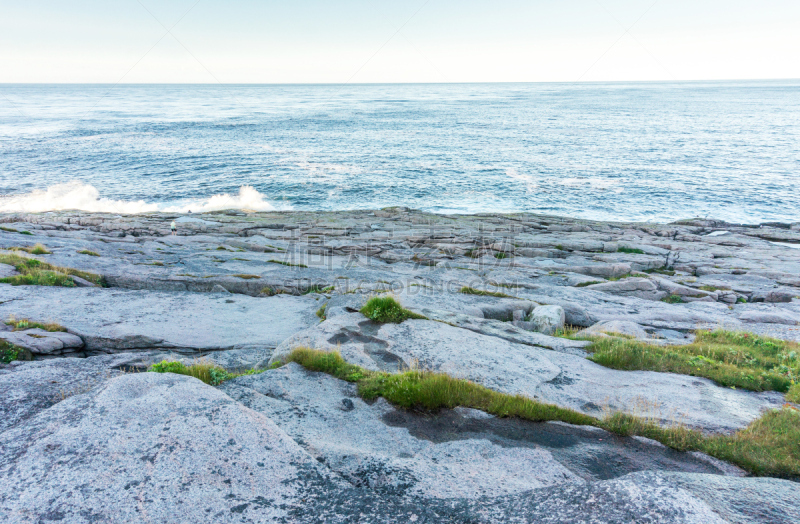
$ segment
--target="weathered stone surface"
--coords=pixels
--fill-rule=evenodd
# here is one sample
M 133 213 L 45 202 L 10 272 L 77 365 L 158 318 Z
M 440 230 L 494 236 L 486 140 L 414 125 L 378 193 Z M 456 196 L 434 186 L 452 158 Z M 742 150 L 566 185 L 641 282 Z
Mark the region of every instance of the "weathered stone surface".
M 565 323 L 565 310 L 560 306 L 552 305 L 546 306 L 538 306 L 534 308 L 530 315 L 529 320 L 533 325 L 536 331 L 540 332 L 547 335 L 551 335 L 559 329 L 563 328 Z
M 537 307 L 562 307 L 567 324 L 660 339 L 664 343 L 688 343 L 697 329 L 724 327 L 799 341 L 800 251 L 772 242 L 792 240 L 788 224 L 751 228 L 706 219 L 668 224 L 615 224 L 529 214 L 440 215 L 393 207 L 383 211 L 242 213 L 224 212 L 181 217 L 156 213 L 134 216 L 72 212 L 4 215 L 0 220 L 33 235 L 0 234 L 0 249 L 44 243 L 53 254 L 35 256 L 46 262 L 102 275 L 111 288 L 58 288 L 0 285 L 0 316 L 59 322 L 87 342 L 83 348 L 42 333 L 40 361 L 0 366 L 0 484 L 15 488 L 0 491 L 0 519 L 4 522 L 87 521 L 342 522 L 740 522 L 797 522 L 796 485 L 772 479 L 738 479 L 706 474 L 736 471 L 704 456 L 678 454 L 644 439 L 622 439 L 589 429 L 497 419 L 467 409 L 423 416 L 357 400 L 350 385 L 292 367 L 234 381 L 224 387 L 258 414 L 214 390 L 188 378 L 118 376 L 120 370 L 139 371 L 164 358 L 190 363 L 201 357 L 232 371 L 266 367 L 276 345 L 280 355 L 297 342 L 332 351 L 340 346 L 346 358 L 370 368 L 392 370 L 417 364 L 469 378 L 500 391 L 520 393 L 595 415 L 620 408 L 667 422 L 677 419 L 707 430 L 733 431 L 784 400 L 780 394 L 727 390 L 702 379 L 668 374 L 608 370 L 585 359 L 585 343 L 537 334 L 524 319 Z M 379 327 L 355 313 L 373 293 L 392 291 L 405 306 L 432 319 Z M 682 296 L 684 304 L 660 302 L 668 293 Z M 120 351 L 124 353 L 79 359 L 62 357 Z M 464 294 L 465 287 L 489 292 L 484 296 Z M 172 219 L 179 223 L 178 236 L 168 235 Z M 633 273 L 633 278 L 590 284 Z M 13 268 L 0 266 L 0 277 L 12 274 Z M 96 257 L 77 253 L 85 248 L 100 254 Z
M 15 487 L 0 494 L 0 516 L 6 522 L 40 521 L 43 517 L 71 522 L 100 521 L 132 522 L 146 519 L 157 522 L 200 521 L 210 519 L 226 522 L 275 520 L 289 518 L 289 508 L 302 505 L 307 492 L 344 484 L 331 476 L 270 421 L 193 378 L 167 374 L 145 373 L 116 377 L 90 393 L 73 396 L 0 434 L 0 484 Z
M 14 267 L 10 265 L 0 263 L 0 278 L 5 278 L 17 275 L 18 273 Z
M 784 398 L 780 393 L 756 393 L 719 387 L 710 380 L 673 374 L 642 371 L 631 372 L 608 369 L 576 355 L 511 342 L 442 323 L 425 320 L 411 320 L 398 324 L 376 324 L 356 313 L 338 316 L 288 339 L 276 349 L 271 361 L 276 361 L 296 347 L 311 347 L 326 351 L 339 351 L 346 360 L 368 369 L 392 371 L 417 366 L 474 381 L 494 390 L 512 394 L 520 394 L 597 416 L 602 415 L 604 409 L 623 411 L 651 417 L 664 423 L 681 422 L 710 431 L 739 429 L 760 416 L 763 410 L 781 406 Z
M 648 339 L 648 334 L 638 323 L 627 321 L 604 321 L 596 324 L 579 332 L 579 335 L 585 336 L 622 335 L 630 336 L 640 340 Z
M 83 288 L 79 289 L 32 286 L 0 286 L 0 317 L 17 316 L 40 320 L 53 320 L 67 327 L 85 341 L 85 352 L 95 353 L 150 349 L 173 349 L 191 353 L 230 349 L 274 347 L 292 334 L 318 322 L 314 313 L 319 305 L 313 297 L 278 296 L 267 298 L 256 298 L 240 295 L 156 292 Z
M 84 346 L 83 340 L 78 336 L 70 333 L 60 332 L 50 332 L 37 328 L 20 331 L 12 331 L 0 332 L 0 339 L 5 340 L 9 343 L 29 350 L 36 355 L 50 355 L 75 352 Z

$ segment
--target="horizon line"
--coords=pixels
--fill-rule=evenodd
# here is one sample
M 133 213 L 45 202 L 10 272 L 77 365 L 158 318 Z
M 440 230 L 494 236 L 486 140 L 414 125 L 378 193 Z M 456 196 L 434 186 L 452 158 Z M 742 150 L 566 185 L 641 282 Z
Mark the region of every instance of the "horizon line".
M 490 81 L 432 82 L 419 81 L 401 82 L 233 82 L 227 83 L 215 82 L 123 82 L 119 83 L 105 82 L 0 82 L 0 86 L 39 85 L 86 85 L 109 86 L 164 86 L 168 85 L 181 86 L 348 86 L 391 85 L 467 85 L 490 84 L 627 84 L 635 83 L 646 84 L 660 83 L 665 84 L 688 83 L 717 82 L 759 82 L 800 81 L 800 77 L 787 77 L 785 78 L 735 78 L 713 79 L 674 79 L 652 80 L 589 80 L 571 81 L 567 80 L 535 81 Z

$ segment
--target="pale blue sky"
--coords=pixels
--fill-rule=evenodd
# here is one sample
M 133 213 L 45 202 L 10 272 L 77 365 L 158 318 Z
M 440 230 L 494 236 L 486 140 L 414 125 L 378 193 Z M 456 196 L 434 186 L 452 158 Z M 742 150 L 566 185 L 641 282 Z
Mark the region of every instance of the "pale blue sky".
M 800 0 L 492 0 L 346 1 L 168 0 L 0 0 L 0 82 L 69 82 L 130 83 L 151 82 L 222 83 L 569 81 L 675 80 L 774 78 L 800 78 Z

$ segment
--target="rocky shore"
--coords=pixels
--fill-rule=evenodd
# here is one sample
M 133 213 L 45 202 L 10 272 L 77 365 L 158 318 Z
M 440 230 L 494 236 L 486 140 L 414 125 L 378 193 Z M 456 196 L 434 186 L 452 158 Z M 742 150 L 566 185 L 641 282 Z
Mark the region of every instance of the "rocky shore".
M 275 367 L 297 347 L 336 352 L 363 369 L 397 373 L 411 367 L 446 373 L 503 393 L 524 396 L 598 418 L 615 412 L 636 415 L 666 426 L 677 422 L 709 434 L 731 434 L 788 402 L 782 392 L 725 387 L 707 378 L 671 373 L 609 369 L 587 358 L 585 337 L 565 335 L 619 336 L 667 347 L 692 343 L 698 330 L 721 329 L 800 342 L 800 224 L 737 225 L 702 218 L 667 224 L 608 223 L 529 214 L 445 216 L 398 208 L 373 211 L 113 215 L 75 212 L 0 215 L 0 280 L 0 341 L 23 352 L 0 369 L 0 521 L 7 522 L 723 522 L 800 523 L 800 485 L 793 479 L 752 476 L 736 466 L 697 452 L 680 452 L 643 437 L 621 437 L 593 427 L 502 418 L 468 408 L 427 412 L 398 409 L 383 399 L 365 402 L 352 384 L 293 363 L 212 386 L 188 376 L 141 372 L 162 360 L 208 361 L 232 372 Z M 358 312 L 370 297 L 387 292 L 422 319 L 380 325 Z M 17 285 L 22 274 L 9 257 L 21 256 L 70 271 L 67 286 Z M 14 319 L 59 325 L 61 329 L 6 323 Z

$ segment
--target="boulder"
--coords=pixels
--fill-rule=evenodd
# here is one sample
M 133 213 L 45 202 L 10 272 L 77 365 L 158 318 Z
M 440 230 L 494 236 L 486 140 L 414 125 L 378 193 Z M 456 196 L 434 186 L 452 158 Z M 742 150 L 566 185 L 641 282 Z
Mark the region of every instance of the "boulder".
M 552 335 L 556 331 L 564 327 L 565 323 L 565 310 L 560 306 L 554 305 L 536 306 L 529 316 L 529 320 L 538 332 L 548 335 Z

